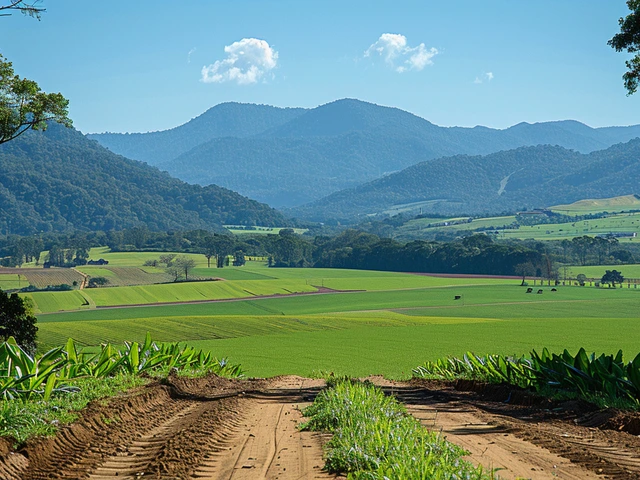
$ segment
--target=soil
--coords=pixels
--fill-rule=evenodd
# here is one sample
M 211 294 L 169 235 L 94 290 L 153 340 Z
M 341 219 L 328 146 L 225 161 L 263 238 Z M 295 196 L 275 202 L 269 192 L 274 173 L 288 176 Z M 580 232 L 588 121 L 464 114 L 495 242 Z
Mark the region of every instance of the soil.
M 309 404 L 324 385 L 324 381 L 287 376 L 264 380 L 228 380 L 213 376 L 199 379 L 187 379 L 171 376 L 165 382 L 154 383 L 109 400 L 90 404 L 75 423 L 62 428 L 55 437 L 31 440 L 15 450 L 9 441 L 0 439 L 0 479 L 25 479 L 277 479 L 286 480 L 341 478 L 323 471 L 322 447 L 329 437 L 323 434 L 298 431 L 297 425 L 302 419 L 300 409 Z M 437 431 L 470 452 L 468 460 L 498 470 L 501 478 L 560 479 L 640 479 L 640 414 L 597 409 L 583 402 L 552 402 L 516 389 L 465 382 L 454 383 L 421 381 L 397 382 L 371 377 L 372 381 L 397 396 L 426 427 Z

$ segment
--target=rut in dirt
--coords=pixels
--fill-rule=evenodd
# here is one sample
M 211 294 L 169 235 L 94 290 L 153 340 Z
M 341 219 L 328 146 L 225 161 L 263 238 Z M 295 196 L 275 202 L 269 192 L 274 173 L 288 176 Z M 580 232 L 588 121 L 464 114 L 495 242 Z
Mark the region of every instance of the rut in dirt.
M 232 381 L 216 378 L 189 380 L 174 378 L 171 386 L 153 385 L 121 398 L 113 399 L 108 406 L 96 404 L 87 409 L 79 422 L 62 429 L 54 439 L 36 441 L 0 462 L 0 478 L 9 480 L 72 479 L 137 479 L 141 478 L 174 479 L 321 479 L 336 478 L 322 471 L 322 435 L 298 431 L 297 426 L 301 418 L 299 407 L 309 404 L 318 392 L 320 386 L 305 386 L 309 381 L 295 377 L 284 377 L 269 381 Z
M 156 383 L 104 402 L 95 402 L 85 409 L 80 420 L 64 428 L 53 438 L 33 440 L 16 452 L 0 441 L 0 478 L 4 480 L 81 479 L 207 479 L 240 480 L 269 479 L 290 480 L 339 478 L 323 471 L 323 446 L 330 436 L 309 432 L 300 432 L 297 427 L 302 418 L 300 409 L 312 402 L 325 382 L 290 376 L 266 380 L 228 380 L 217 377 L 194 379 L 170 377 L 165 385 Z M 399 398 L 424 426 L 438 432 L 470 452 L 469 461 L 491 468 L 501 468 L 499 475 L 505 479 L 524 478 L 538 480 L 640 479 L 640 441 L 634 428 L 640 418 L 638 414 L 616 415 L 607 411 L 584 411 L 584 404 L 562 407 L 529 398 L 521 392 L 514 392 L 505 387 L 453 385 L 442 382 L 393 382 L 372 376 L 372 381 Z

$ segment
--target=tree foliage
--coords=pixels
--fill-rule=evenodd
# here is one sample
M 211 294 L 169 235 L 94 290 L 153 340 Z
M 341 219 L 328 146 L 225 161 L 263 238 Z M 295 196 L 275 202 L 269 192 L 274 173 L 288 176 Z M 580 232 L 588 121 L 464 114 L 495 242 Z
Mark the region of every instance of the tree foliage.
M 54 121 L 69 127 L 73 125 L 68 116 L 68 101 L 59 93 L 43 93 L 35 81 L 20 77 L 15 74 L 11 63 L 0 54 L 0 144 L 7 142 L 21 135 L 30 129 L 39 130 L 46 130 L 48 121 Z
M 625 17 L 619 19 L 620 33 L 617 34 L 607 43 L 618 52 L 626 51 L 631 54 L 636 54 L 631 59 L 625 62 L 628 70 L 623 74 L 624 85 L 629 95 L 635 94 L 640 84 L 640 0 L 626 0 L 631 13 Z
M 10 337 L 14 337 L 17 343 L 25 349 L 32 352 L 35 351 L 37 328 L 36 323 L 37 319 L 31 312 L 24 300 L 15 293 L 8 295 L 0 289 L 0 340 L 5 341 Z
M 610 284 L 613 288 L 617 284 L 623 284 L 624 278 L 620 272 L 616 270 L 606 270 L 605 273 L 601 279 L 601 284 Z
M 139 247 L 144 243 L 144 235 L 151 231 L 201 228 L 221 230 L 221 224 L 283 226 L 292 224 L 283 215 L 265 205 L 249 199 L 229 190 L 212 185 L 205 187 L 187 184 L 141 162 L 133 161 L 112 153 L 73 129 L 68 129 L 53 123 L 46 132 L 29 132 L 16 140 L 0 145 L 0 234 L 16 234 L 27 235 L 40 232 L 85 230 L 102 231 L 130 229 L 124 242 Z

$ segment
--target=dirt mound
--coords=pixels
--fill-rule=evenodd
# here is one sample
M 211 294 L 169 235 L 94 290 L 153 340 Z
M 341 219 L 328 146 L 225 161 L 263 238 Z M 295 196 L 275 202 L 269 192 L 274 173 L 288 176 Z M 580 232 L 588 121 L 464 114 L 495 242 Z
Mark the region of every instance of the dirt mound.
M 8 441 L 0 442 L 0 478 L 5 480 L 76 479 L 136 479 L 141 477 L 162 479 L 219 478 L 222 471 L 227 479 L 256 478 L 319 478 L 336 478 L 322 473 L 322 437 L 296 431 L 296 424 L 301 417 L 297 405 L 306 404 L 318 391 L 296 377 L 267 380 L 230 380 L 214 376 L 191 380 L 171 375 L 163 385 L 157 382 L 103 402 L 93 402 L 82 413 L 78 421 L 61 429 L 55 437 L 32 440 L 15 452 Z
M 0 476 L 2 480 L 153 478 L 158 479 L 319 479 L 336 478 L 323 471 L 322 446 L 328 437 L 314 433 L 297 431 L 297 424 L 302 418 L 299 409 L 312 401 L 325 382 L 287 375 L 267 380 L 231 380 L 213 376 L 197 379 L 188 379 L 172 375 L 165 382 L 156 382 L 105 402 L 93 402 L 82 413 L 78 421 L 61 429 L 54 438 L 34 439 L 14 452 L 9 440 L 0 440 Z M 454 383 L 429 381 L 396 382 L 369 376 L 371 381 L 398 397 L 425 426 L 441 433 L 470 452 L 470 461 L 492 468 L 502 468 L 500 478 L 511 478 L 588 480 L 597 478 L 640 479 L 640 414 L 592 408 L 581 402 L 551 402 L 524 390 L 471 382 Z
M 640 436 L 640 412 L 628 412 L 614 411 L 599 425 L 601 428 L 624 432 L 637 436 Z

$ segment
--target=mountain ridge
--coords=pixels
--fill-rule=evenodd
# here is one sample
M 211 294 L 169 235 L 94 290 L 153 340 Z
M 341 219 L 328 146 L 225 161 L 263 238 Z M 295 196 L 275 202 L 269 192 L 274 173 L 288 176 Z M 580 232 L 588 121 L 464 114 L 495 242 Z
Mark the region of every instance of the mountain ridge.
M 459 155 L 421 162 L 401 171 L 350 189 L 337 192 L 307 205 L 287 210 L 290 214 L 307 219 L 322 221 L 332 218 L 353 219 L 382 212 L 394 206 L 413 203 L 425 213 L 452 214 L 491 214 L 571 203 L 586 198 L 600 198 L 634 194 L 640 191 L 640 139 L 635 139 L 623 144 L 617 144 L 605 150 L 584 154 L 557 146 L 531 146 L 480 156 Z
M 233 135 L 216 136 L 195 134 L 183 141 L 174 141 L 169 146 L 159 137 L 153 137 L 154 151 L 163 151 L 163 158 L 155 156 L 152 162 L 174 176 L 191 183 L 221 185 L 279 208 L 291 208 L 312 202 L 335 192 L 371 181 L 387 173 L 398 171 L 420 162 L 458 154 L 483 155 L 525 146 L 552 144 L 585 153 L 605 149 L 616 143 L 640 136 L 640 126 L 593 128 L 573 120 L 518 124 L 502 130 L 485 127 L 440 127 L 419 116 L 394 107 L 386 107 L 354 99 L 341 99 L 310 109 L 279 110 L 275 107 L 263 107 L 264 120 L 253 124 L 252 128 Z M 212 107 L 204 121 L 216 114 L 218 124 L 225 122 L 225 115 L 235 118 L 250 118 L 255 105 L 229 103 L 223 108 Z M 152 139 L 142 134 L 129 138 L 142 149 Z M 177 145 L 185 145 L 181 154 L 168 159 Z M 119 152 L 145 161 L 130 150 Z M 189 122 L 173 132 L 187 132 Z M 91 135 L 104 145 L 106 137 Z M 265 123 L 272 123 L 269 127 L 256 133 Z
M 282 214 L 264 205 L 221 187 L 191 185 L 174 178 L 145 163 L 114 154 L 75 130 L 52 123 L 45 132 L 29 132 L 10 142 L 0 145 L 0 234 L 30 234 L 49 231 L 102 230 L 120 229 L 146 225 L 150 230 L 191 229 L 199 228 L 222 231 L 222 224 L 269 224 L 274 227 L 291 224 Z

